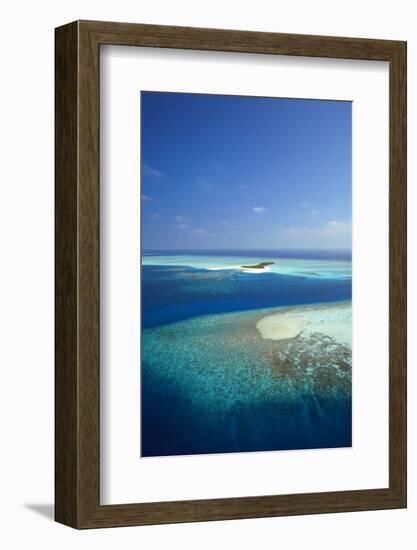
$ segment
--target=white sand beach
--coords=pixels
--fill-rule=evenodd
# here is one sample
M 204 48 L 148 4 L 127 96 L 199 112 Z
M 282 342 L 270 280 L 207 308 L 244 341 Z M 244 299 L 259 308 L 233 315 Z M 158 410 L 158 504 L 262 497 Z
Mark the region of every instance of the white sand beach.
M 221 266 L 211 267 L 207 267 L 205 268 L 211 271 L 215 271 L 232 270 L 236 270 L 240 269 L 240 266 L 236 265 L 232 265 L 228 266 Z
M 333 279 L 351 279 L 351 260 L 308 259 L 267 256 L 245 256 L 244 252 L 242 255 L 224 255 L 208 254 L 200 255 L 196 254 L 166 255 L 142 255 L 142 265 L 178 266 L 182 266 L 213 271 L 227 271 L 238 270 L 242 273 L 253 274 L 270 273 L 307 278 Z M 249 267 L 266 261 L 272 263 L 261 268 Z
M 266 266 L 262 268 L 245 268 L 239 265 L 233 265 L 228 266 L 221 266 L 211 267 L 205 268 L 211 271 L 237 270 L 238 270 L 244 273 L 251 273 L 258 274 L 267 272 L 271 271 L 271 267 L 267 266 Z
M 259 274 L 271 271 L 271 268 L 268 266 L 266 266 L 262 268 L 244 268 L 240 267 L 241 271 L 244 273 L 252 273 Z
M 298 336 L 308 338 L 311 334 L 316 333 L 331 337 L 338 342 L 345 345 L 351 346 L 352 340 L 352 333 L 351 326 L 352 320 L 351 303 L 344 303 L 340 304 L 328 304 L 312 306 L 304 306 L 291 308 L 280 311 L 262 318 L 256 325 L 263 339 L 280 340 L 294 338 Z

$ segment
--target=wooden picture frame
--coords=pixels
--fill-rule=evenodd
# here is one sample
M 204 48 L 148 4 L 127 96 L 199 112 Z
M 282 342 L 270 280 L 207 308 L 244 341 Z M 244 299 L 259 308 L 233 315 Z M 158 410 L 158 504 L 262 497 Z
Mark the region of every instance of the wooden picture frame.
M 92 528 L 309 514 L 402 508 L 406 507 L 406 42 L 238 31 L 87 21 L 77 21 L 56 29 L 56 331 L 55 480 L 56 484 L 55 511 L 56 521 L 75 528 Z M 317 493 L 115 505 L 101 505 L 99 493 L 100 466 L 99 457 L 100 434 L 99 275 L 99 64 L 100 46 L 105 44 L 151 47 L 365 60 L 389 61 L 390 98 L 389 141 L 389 232 L 389 484 L 388 488 Z

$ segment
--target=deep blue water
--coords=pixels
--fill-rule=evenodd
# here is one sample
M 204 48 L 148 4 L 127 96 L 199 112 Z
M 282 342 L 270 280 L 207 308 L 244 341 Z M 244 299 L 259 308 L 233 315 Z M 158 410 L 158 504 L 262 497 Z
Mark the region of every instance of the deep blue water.
M 142 457 L 162 456 L 301 449 L 350 447 L 352 440 L 351 420 L 352 412 L 350 396 L 335 398 L 318 398 L 313 395 L 299 395 L 297 401 L 266 401 L 262 403 L 239 402 L 232 410 L 210 412 L 207 408 L 197 409 L 189 399 L 177 391 L 176 387 L 156 376 L 145 375 L 142 382 L 148 390 L 143 393 L 142 413 L 146 419 L 142 429 Z
M 261 339 L 253 328 L 259 310 L 273 307 L 351 301 L 351 278 L 315 278 L 274 273 L 246 274 L 236 270 L 212 271 L 184 266 L 142 265 L 142 364 L 141 379 L 142 427 L 141 434 L 142 456 L 156 456 L 190 454 L 340 447 L 351 446 L 351 411 L 350 349 L 341 348 L 332 353 L 320 342 L 295 345 L 284 363 L 286 377 L 276 375 L 279 370 L 271 366 L 279 350 L 279 343 Z M 349 260 L 351 254 L 344 251 L 285 251 L 286 258 Z M 221 255 L 221 251 L 199 251 L 201 255 Z M 253 257 L 259 257 L 263 252 L 253 251 Z M 244 250 L 244 256 L 252 256 L 251 251 Z M 284 252 L 277 252 L 277 257 L 283 257 Z
M 259 275 L 250 275 L 236 271 L 209 271 L 186 267 L 156 266 L 142 266 L 142 328 L 146 329 L 181 320 L 203 315 L 258 309 L 270 307 L 331 302 L 351 300 L 351 279 L 324 279 L 308 277 L 282 275 L 274 273 L 266 273 Z

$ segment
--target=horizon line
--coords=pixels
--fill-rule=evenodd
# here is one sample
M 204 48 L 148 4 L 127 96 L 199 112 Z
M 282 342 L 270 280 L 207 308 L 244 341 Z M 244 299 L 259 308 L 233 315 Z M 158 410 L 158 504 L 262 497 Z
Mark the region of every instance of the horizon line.
M 280 248 L 250 248 L 252 247 L 244 248 L 218 248 L 220 247 L 212 248 L 143 248 L 142 246 L 142 251 L 176 251 L 180 250 L 187 251 L 195 250 L 208 251 L 217 251 L 222 250 L 227 251 L 232 250 L 234 251 L 239 250 L 246 251 L 244 250 L 261 251 L 339 251 L 352 252 L 352 248 Z

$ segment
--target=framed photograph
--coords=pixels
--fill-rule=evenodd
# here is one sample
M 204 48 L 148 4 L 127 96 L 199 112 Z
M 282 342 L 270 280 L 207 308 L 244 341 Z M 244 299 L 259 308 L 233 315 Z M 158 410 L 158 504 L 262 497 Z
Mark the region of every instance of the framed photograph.
M 401 508 L 406 507 L 406 42 L 84 21 L 76 21 L 56 30 L 56 520 L 75 529 Z

